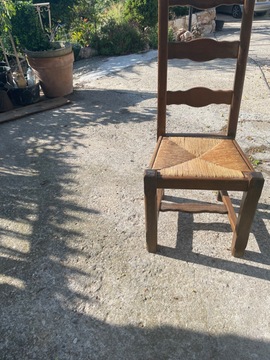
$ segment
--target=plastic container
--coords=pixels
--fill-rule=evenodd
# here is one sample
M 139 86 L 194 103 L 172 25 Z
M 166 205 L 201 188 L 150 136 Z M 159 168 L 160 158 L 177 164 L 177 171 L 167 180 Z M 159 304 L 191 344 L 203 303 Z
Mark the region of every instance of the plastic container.
M 36 83 L 36 77 L 34 71 L 30 66 L 27 70 L 27 85 L 30 86 L 34 86 Z

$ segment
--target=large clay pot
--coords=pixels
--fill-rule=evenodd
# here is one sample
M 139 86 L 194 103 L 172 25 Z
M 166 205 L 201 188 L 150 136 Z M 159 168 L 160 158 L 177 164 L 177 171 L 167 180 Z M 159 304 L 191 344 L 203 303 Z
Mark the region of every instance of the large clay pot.
M 71 44 L 68 44 L 61 48 L 53 50 L 34 52 L 30 51 L 26 51 L 27 58 L 30 66 L 34 69 L 35 73 L 40 81 L 40 84 L 45 95 L 47 97 L 51 98 L 63 96 L 73 93 L 73 68 L 74 56 Z

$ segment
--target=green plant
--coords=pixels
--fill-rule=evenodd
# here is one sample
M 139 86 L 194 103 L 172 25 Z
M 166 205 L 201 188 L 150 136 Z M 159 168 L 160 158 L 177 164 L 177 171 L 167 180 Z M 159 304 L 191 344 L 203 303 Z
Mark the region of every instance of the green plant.
M 100 28 L 104 21 L 105 10 L 109 7 L 113 0 L 78 0 L 72 9 L 72 20 L 69 27 L 69 32 L 71 37 L 71 41 L 78 43 L 83 46 L 89 46 L 98 29 Z
M 0 15 L 1 13 L 0 20 L 0 32 L 1 50 L 2 54 L 1 59 L 3 55 L 4 57 L 4 49 L 7 50 L 11 50 L 10 36 L 11 32 L 11 19 L 12 15 L 14 15 L 15 11 L 13 3 L 11 0 L 1 0 L 0 3 Z
M 116 23 L 118 23 L 119 24 L 124 22 L 125 21 L 123 15 L 125 8 L 124 2 L 122 1 L 118 2 L 115 2 L 110 5 L 107 9 L 105 13 L 105 17 L 108 19 L 114 19 Z
M 54 23 L 60 22 L 66 26 L 68 29 L 69 27 L 74 15 L 73 12 L 73 7 L 81 0 L 50 0 L 51 13 L 52 17 Z M 34 0 L 31 2 L 36 3 L 42 3 L 42 1 L 38 0 Z
M 1 0 L 0 3 L 0 15 L 1 13 L 0 20 L 0 36 L 2 36 L 6 33 L 10 31 L 11 31 L 11 18 L 15 13 L 15 9 L 12 0 Z
M 103 25 L 93 38 L 92 44 L 94 48 L 98 50 L 99 54 L 104 55 L 121 55 L 125 54 L 134 53 L 144 50 L 146 45 L 144 37 L 142 33 L 134 26 L 128 23 L 117 24 L 115 20 L 111 19 L 104 25 Z
M 158 25 L 155 26 L 151 28 L 147 28 L 145 32 L 144 32 L 146 36 L 149 47 L 149 48 L 153 49 L 157 49 L 158 47 Z M 169 28 L 168 35 L 168 41 L 172 42 L 175 41 L 173 30 L 172 28 Z
M 77 19 L 73 21 L 70 31 L 71 42 L 80 44 L 82 46 L 89 46 L 89 45 L 94 34 L 96 30 L 94 24 L 88 21 L 88 19 L 77 18 Z
M 262 160 L 256 159 L 254 157 L 250 156 L 249 158 L 253 166 L 255 166 L 255 167 L 261 164 L 262 164 Z
M 125 8 L 124 15 L 126 20 L 132 23 L 138 24 L 143 30 L 146 27 L 153 27 L 157 24 L 158 16 L 158 4 L 157 0 L 126 0 L 125 4 Z
M 170 27 L 168 31 L 168 41 L 171 42 L 175 41 L 175 38 L 173 29 Z
M 18 47 L 22 51 L 26 50 L 25 49 L 34 51 L 43 50 L 48 50 L 51 46 L 48 35 L 42 29 L 35 9 L 31 1 L 16 1 L 15 6 L 16 14 L 11 18 L 12 32 Z
M 0 43 L 2 50 L 2 56 L 4 57 L 6 64 L 10 65 L 9 63 L 6 51 L 6 45 L 11 48 L 14 53 L 16 60 L 17 65 L 20 79 L 20 83 L 22 87 L 26 86 L 26 82 L 24 78 L 24 75 L 17 51 L 11 31 L 12 31 L 12 25 L 11 20 L 15 13 L 15 9 L 13 4 L 11 0 L 0 0 L 0 9 L 1 13 L 0 22 Z
M 157 25 L 151 28 L 147 29 L 146 34 L 147 32 L 147 36 L 149 47 L 152 49 L 157 49 L 158 47 L 158 27 Z
M 189 14 L 189 8 L 186 6 L 174 6 L 170 8 L 170 14 L 169 14 L 171 19 L 172 19 L 187 15 Z

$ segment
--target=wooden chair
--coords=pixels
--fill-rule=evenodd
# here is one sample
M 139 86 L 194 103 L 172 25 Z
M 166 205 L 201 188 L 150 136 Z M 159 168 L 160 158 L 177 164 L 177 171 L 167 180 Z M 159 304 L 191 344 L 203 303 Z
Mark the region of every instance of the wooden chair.
M 241 150 L 235 139 L 245 74 L 251 31 L 255 0 L 159 0 L 159 39 L 158 62 L 158 95 L 157 144 L 149 167 L 145 172 L 144 180 L 147 250 L 153 253 L 157 251 L 157 224 L 159 211 L 208 212 L 227 213 L 233 233 L 233 237 L 231 250 L 233 256 L 240 257 L 244 254 L 256 209 L 263 186 L 264 180 L 262 174 L 254 170 L 249 160 Z M 207 38 L 201 38 L 186 42 L 168 42 L 168 36 L 169 6 L 190 6 L 201 9 L 211 8 L 223 4 L 237 4 L 243 4 L 243 13 L 239 41 L 218 41 Z M 195 62 L 202 62 L 217 59 L 233 58 L 236 64 L 235 69 L 234 85 L 232 90 L 213 90 L 201 87 L 193 88 L 186 91 L 167 91 L 168 59 L 188 59 Z M 167 106 L 173 104 L 183 104 L 195 107 L 202 107 L 211 104 L 227 104 L 230 108 L 226 134 L 191 134 L 183 133 L 171 134 L 166 132 L 166 114 Z M 177 189 L 214 190 L 218 191 L 218 199 L 224 204 L 186 203 L 169 203 L 164 200 L 164 189 Z M 227 191 L 242 191 L 243 195 L 238 216 L 236 214 Z

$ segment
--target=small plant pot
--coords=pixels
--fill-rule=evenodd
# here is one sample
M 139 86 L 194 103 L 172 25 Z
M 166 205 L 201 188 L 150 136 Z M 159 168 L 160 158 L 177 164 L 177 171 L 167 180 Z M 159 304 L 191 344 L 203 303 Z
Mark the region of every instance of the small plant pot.
M 32 104 L 40 100 L 40 87 L 38 82 L 37 84 L 23 88 L 14 88 L 9 90 L 8 93 L 11 99 L 13 104 L 17 106 L 23 106 Z

